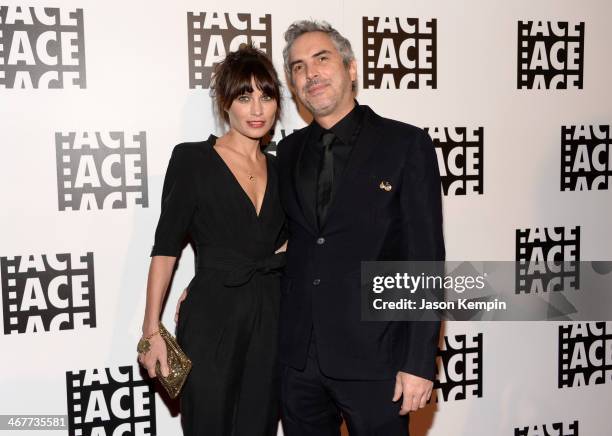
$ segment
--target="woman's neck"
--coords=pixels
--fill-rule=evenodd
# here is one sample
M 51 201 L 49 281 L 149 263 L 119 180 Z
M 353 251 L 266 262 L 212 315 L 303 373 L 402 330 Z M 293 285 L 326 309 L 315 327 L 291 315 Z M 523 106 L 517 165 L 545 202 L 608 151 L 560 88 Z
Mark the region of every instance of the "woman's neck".
M 262 153 L 260 147 L 260 140 L 258 139 L 250 138 L 232 129 L 230 129 L 227 133 L 220 138 L 221 146 L 230 148 L 235 152 L 249 159 L 256 160 L 258 156 Z

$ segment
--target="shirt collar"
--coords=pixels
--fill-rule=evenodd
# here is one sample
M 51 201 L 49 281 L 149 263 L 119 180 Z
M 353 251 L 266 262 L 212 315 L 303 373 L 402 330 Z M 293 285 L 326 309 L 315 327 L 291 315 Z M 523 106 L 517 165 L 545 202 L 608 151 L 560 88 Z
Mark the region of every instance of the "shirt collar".
M 362 111 L 357 101 L 355 99 L 355 105 L 353 109 L 332 127 L 329 130 L 334 133 L 341 142 L 347 145 L 351 145 L 351 140 L 353 135 L 361 121 Z M 326 130 L 315 121 L 313 121 L 314 132 L 316 136 L 314 137 L 318 137 Z

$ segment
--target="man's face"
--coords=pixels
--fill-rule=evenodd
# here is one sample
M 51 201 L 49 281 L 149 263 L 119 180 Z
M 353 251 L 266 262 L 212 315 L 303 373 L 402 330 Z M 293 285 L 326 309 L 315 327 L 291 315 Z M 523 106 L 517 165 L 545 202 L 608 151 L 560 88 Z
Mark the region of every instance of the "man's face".
M 289 67 L 291 71 L 292 83 L 298 98 L 315 117 L 331 115 L 345 111 L 353 105 L 352 83 L 356 78 L 356 64 L 354 60 L 346 67 L 343 63 L 341 55 L 328 35 L 322 32 L 309 32 L 298 37 L 294 42 L 290 51 Z

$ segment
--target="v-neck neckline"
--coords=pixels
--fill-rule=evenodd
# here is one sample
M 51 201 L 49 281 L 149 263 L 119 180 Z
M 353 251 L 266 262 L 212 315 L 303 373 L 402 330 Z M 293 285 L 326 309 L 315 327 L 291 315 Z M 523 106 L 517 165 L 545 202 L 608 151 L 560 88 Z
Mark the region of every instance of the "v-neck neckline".
M 245 199 L 248 203 L 256 218 L 258 219 L 261 217 L 268 195 L 268 191 L 270 175 L 269 168 L 269 160 L 267 154 L 263 152 L 266 162 L 266 184 L 262 201 L 259 211 L 257 211 L 256 206 L 240 183 L 235 175 L 229 166 L 223 158 L 219 153 L 214 147 L 219 137 L 213 137 L 214 141 L 211 146 L 213 153 L 215 154 L 222 164 L 222 165 L 229 174 L 238 188 L 242 193 Z

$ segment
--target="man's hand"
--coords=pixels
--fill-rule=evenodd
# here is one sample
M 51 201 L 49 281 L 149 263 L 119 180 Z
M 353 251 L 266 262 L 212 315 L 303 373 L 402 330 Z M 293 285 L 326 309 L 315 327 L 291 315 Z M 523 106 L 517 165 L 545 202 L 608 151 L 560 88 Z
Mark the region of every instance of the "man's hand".
M 403 396 L 402 405 L 400 411 L 400 415 L 406 415 L 411 411 L 415 411 L 425 406 L 431 395 L 433 386 L 433 382 L 429 380 L 404 372 L 398 371 L 396 377 L 396 381 L 393 399 L 392 401 L 396 402 Z
M 175 323 L 179 323 L 178 322 L 180 307 L 182 303 L 185 299 L 187 296 L 188 288 L 185 288 L 183 292 L 179 298 L 177 302 L 174 320 L 175 320 Z

